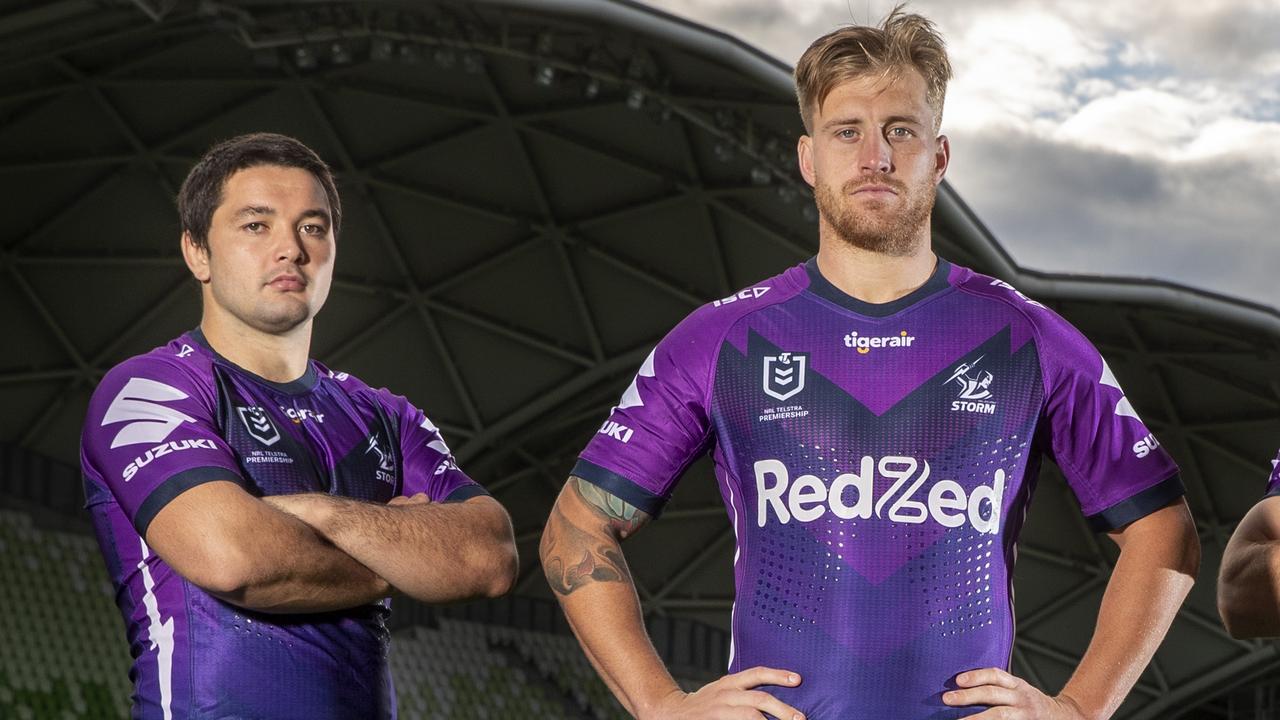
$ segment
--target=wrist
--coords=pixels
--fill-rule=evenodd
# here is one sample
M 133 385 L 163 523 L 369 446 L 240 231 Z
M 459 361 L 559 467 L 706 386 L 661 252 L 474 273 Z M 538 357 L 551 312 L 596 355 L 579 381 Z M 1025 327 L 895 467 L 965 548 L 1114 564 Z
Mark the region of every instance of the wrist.
M 671 706 L 684 698 L 687 694 L 677 686 L 673 686 L 651 694 L 644 701 L 640 702 L 635 710 L 635 714 L 638 720 L 661 720 L 671 716 Z
M 1099 713 L 1086 710 L 1083 704 L 1065 689 L 1053 698 L 1056 702 L 1074 718 L 1079 718 L 1082 720 L 1106 720 L 1106 717 Z

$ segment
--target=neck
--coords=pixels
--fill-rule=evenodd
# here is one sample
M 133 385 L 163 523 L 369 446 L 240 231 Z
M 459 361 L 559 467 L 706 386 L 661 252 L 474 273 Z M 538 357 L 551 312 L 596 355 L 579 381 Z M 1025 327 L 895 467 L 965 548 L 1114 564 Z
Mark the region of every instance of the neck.
M 835 235 L 834 230 L 824 224 L 820 229 L 820 244 L 817 260 L 818 267 L 824 278 L 844 293 L 864 302 L 876 304 L 891 302 L 909 294 L 926 283 L 936 268 L 937 258 L 930 248 L 928 227 L 909 255 L 889 255 L 852 246 Z
M 306 373 L 312 327 L 310 319 L 286 333 L 280 335 L 262 332 L 222 313 L 209 311 L 207 304 L 200 327 L 208 343 L 217 353 L 238 366 L 272 382 L 287 383 L 298 379 Z

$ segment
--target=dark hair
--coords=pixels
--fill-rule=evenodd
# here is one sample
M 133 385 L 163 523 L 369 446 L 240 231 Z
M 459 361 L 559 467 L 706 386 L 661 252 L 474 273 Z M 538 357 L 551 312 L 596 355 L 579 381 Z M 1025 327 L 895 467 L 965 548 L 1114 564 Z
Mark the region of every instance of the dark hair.
M 224 183 L 238 170 L 267 165 L 302 169 L 311 173 L 323 187 L 329 204 L 334 236 L 338 234 L 341 218 L 341 205 L 333 176 L 329 167 L 313 150 L 294 138 L 274 133 L 251 133 L 226 140 L 209 149 L 189 172 L 178 193 L 177 202 L 182 232 L 189 233 L 196 247 L 208 250 L 208 234 L 215 210 L 222 203 Z

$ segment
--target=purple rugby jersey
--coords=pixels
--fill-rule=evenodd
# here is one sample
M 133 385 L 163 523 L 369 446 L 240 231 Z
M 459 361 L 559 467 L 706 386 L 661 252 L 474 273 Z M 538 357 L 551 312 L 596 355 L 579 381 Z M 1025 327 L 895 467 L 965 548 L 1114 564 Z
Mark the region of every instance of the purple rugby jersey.
M 1276 459 L 1272 461 L 1272 471 L 1269 479 L 1266 496 L 1275 496 L 1280 495 L 1280 453 L 1278 453 Z
M 705 451 L 712 451 L 716 477 L 737 538 L 730 673 L 759 665 L 798 671 L 802 686 L 767 690 L 817 720 L 912 720 L 966 717 L 983 708 L 948 708 L 940 698 L 959 672 L 989 666 L 1008 668 L 1014 631 L 1011 591 L 1014 550 L 1043 452 L 1057 461 L 1092 528 L 1116 529 L 1157 509 L 1184 494 L 1177 467 L 1142 423 L 1100 355 L 1080 333 L 1053 312 L 1000 281 L 942 261 L 927 284 L 898 301 L 875 305 L 855 300 L 822 278 L 813 260 L 694 312 L 661 340 L 599 432 L 582 453 L 573 473 L 652 514 L 660 512 L 685 468 Z
M 220 601 L 175 572 L 144 543 L 148 524 L 169 501 L 193 486 L 213 480 L 232 480 L 254 496 L 322 492 L 381 503 L 424 491 L 433 501 L 460 501 L 486 492 L 459 469 L 435 426 L 407 400 L 311 361 L 303 378 L 286 384 L 267 381 L 215 354 L 197 329 L 149 353 L 124 361 L 106 375 L 92 397 L 83 431 L 81 452 L 87 503 L 117 596 L 133 658 L 133 718 L 394 718 L 395 698 L 387 660 L 389 600 L 333 613 L 299 615 L 261 614 Z

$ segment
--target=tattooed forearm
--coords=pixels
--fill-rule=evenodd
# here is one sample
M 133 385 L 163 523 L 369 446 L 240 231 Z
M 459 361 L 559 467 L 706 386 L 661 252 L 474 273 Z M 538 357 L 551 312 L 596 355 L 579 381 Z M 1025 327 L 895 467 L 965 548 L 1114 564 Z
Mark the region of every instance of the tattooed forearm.
M 593 484 L 576 477 L 571 477 L 569 481 L 570 486 L 582 500 L 598 512 L 607 522 L 606 527 L 620 538 L 624 539 L 632 534 L 648 522 L 651 516 L 625 501 Z

